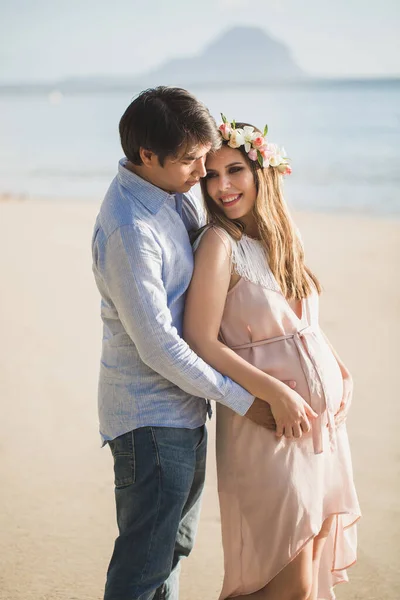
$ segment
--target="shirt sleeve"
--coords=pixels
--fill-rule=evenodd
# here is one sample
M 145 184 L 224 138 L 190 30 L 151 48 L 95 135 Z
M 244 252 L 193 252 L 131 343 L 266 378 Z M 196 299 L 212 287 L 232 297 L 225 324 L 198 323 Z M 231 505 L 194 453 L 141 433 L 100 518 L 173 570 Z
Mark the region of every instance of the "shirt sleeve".
M 179 335 L 172 321 L 172 316 L 167 303 L 167 296 L 162 277 L 162 250 L 146 224 L 121 226 L 111 234 L 105 246 L 101 270 L 102 277 L 117 311 L 122 324 L 135 345 L 142 361 L 148 366 L 189 394 L 214 400 L 222 403 L 241 415 L 245 414 L 254 400 L 254 396 L 227 377 L 214 370 L 192 351 L 188 345 Z

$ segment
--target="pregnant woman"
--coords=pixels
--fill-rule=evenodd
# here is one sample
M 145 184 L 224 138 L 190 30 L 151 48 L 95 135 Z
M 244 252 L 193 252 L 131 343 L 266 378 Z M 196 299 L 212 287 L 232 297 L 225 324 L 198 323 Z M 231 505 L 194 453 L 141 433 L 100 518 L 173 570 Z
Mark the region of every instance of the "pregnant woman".
M 254 406 L 270 412 L 270 431 L 251 421 L 251 411 L 243 418 L 219 403 L 217 409 L 217 461 L 225 572 L 220 600 L 231 598 L 253 600 L 333 600 L 333 586 L 347 580 L 346 569 L 356 561 L 356 523 L 360 514 L 354 483 L 345 419 L 351 399 L 352 381 L 350 374 L 319 327 L 318 320 L 320 285 L 316 277 L 305 265 L 302 243 L 285 204 L 282 192 L 282 176 L 291 172 L 285 152 L 266 140 L 267 128 L 263 132 L 243 123 L 229 123 L 225 118 L 220 128 L 222 148 L 208 155 L 202 189 L 209 223 L 196 238 L 194 275 L 187 295 L 184 328 L 186 340 L 204 360 L 263 400 L 262 392 L 273 378 L 277 386 L 292 381 L 292 396 L 313 409 L 312 414 L 299 411 L 298 419 L 285 426 L 285 408 L 272 395 L 270 404 L 256 400 Z

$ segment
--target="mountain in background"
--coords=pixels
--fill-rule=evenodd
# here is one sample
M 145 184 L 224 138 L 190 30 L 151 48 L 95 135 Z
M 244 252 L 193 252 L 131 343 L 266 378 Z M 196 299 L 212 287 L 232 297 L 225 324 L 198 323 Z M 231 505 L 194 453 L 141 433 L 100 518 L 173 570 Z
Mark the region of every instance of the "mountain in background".
M 213 84 L 236 83 L 240 84 L 259 83 L 272 83 L 303 79 L 306 75 L 295 62 L 290 51 L 284 44 L 273 39 L 262 28 L 252 27 L 236 27 L 223 34 L 213 42 L 198 56 L 170 60 L 156 69 L 137 77 L 136 81 L 143 86 L 161 84 L 179 85 L 198 84 Z

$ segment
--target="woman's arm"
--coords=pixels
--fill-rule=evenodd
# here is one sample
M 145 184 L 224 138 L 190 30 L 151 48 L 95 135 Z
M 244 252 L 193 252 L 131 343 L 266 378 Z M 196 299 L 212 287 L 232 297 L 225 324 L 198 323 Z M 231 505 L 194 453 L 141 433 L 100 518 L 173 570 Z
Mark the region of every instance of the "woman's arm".
M 218 336 L 231 277 L 230 258 L 229 251 L 219 234 L 211 228 L 203 236 L 195 256 L 195 267 L 191 283 L 187 294 L 184 321 L 184 338 L 192 349 L 206 362 L 223 374 L 231 378 L 255 396 L 269 403 L 277 425 L 277 435 L 282 435 L 284 430 L 287 437 L 300 437 L 302 430 L 307 432 L 310 428 L 308 419 L 318 416 L 299 394 L 277 379 L 256 368 L 218 340 Z

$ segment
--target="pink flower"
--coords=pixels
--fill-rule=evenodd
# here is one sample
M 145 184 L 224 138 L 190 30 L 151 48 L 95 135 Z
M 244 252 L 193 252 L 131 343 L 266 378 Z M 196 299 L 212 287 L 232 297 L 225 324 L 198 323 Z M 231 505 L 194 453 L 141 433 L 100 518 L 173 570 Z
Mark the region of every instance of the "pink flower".
M 260 136 L 255 137 L 252 141 L 252 144 L 255 149 L 260 149 L 265 145 L 265 141 L 264 137 L 260 135 Z
M 283 163 L 281 163 L 281 164 L 277 166 L 278 171 L 283 175 L 289 175 L 292 173 L 292 169 L 290 165 Z
M 269 150 L 268 145 L 263 145 L 259 150 L 264 160 L 268 160 L 273 156 L 274 152 L 270 149 Z
M 229 140 L 232 129 L 229 123 L 222 123 L 219 127 L 219 131 L 220 131 L 222 136 L 224 140 Z
M 248 153 L 248 156 L 250 160 L 256 161 L 258 157 L 257 152 L 257 150 L 253 148 L 252 147 Z

